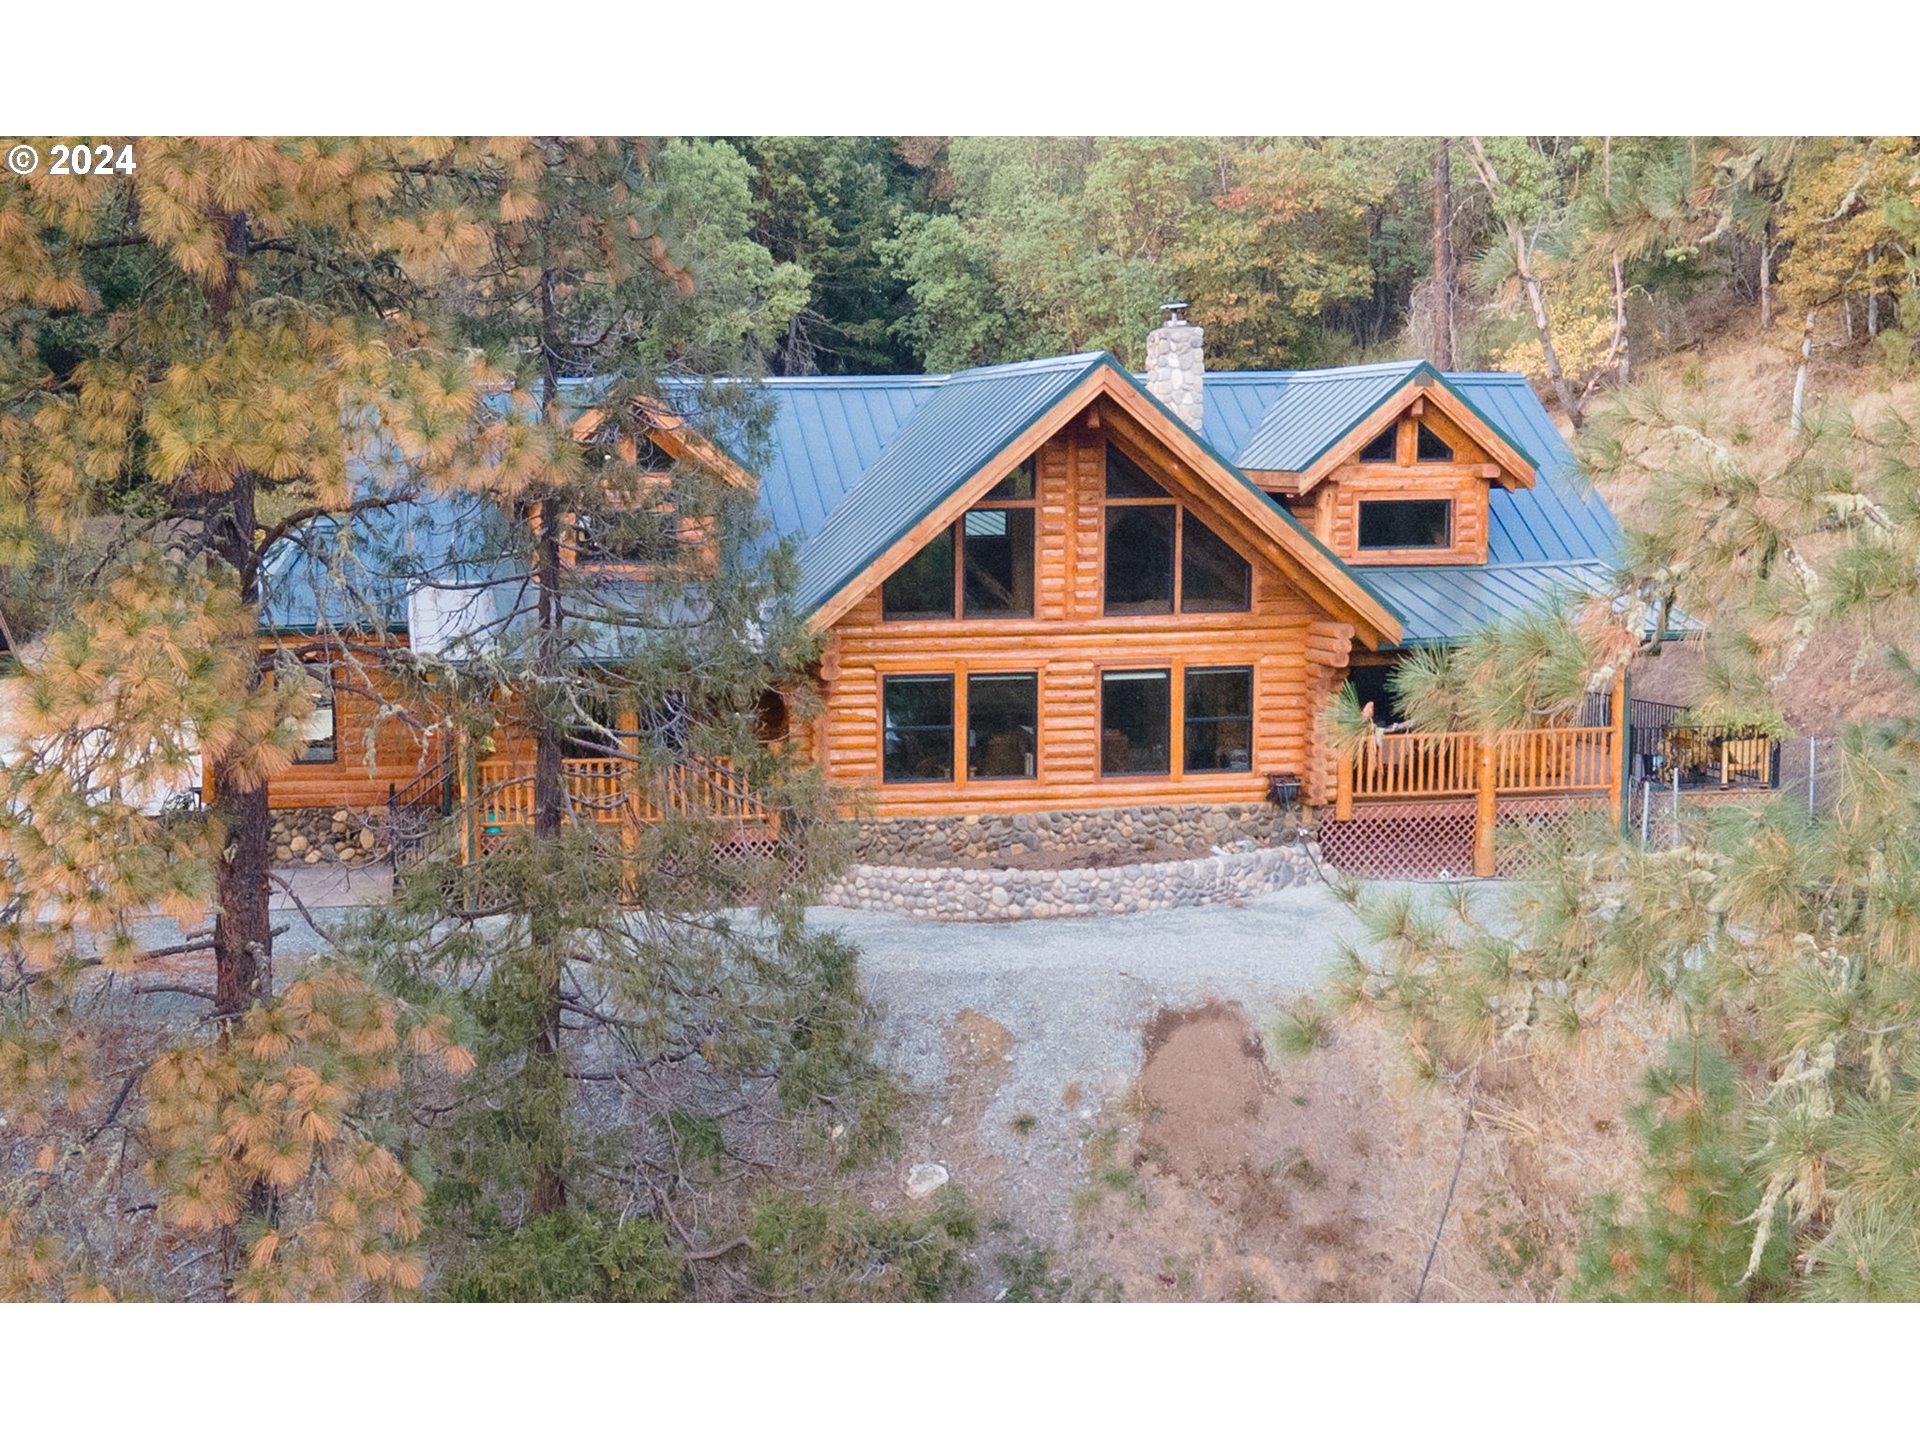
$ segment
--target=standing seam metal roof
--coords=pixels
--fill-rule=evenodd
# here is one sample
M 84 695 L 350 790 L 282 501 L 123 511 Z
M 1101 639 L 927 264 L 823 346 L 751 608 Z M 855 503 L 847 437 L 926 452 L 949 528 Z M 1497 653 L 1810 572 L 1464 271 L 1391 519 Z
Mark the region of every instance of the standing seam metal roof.
M 956 487 L 1101 364 L 1127 374 L 1110 356 L 1095 352 L 942 375 L 795 378 L 764 382 L 771 409 L 768 455 L 759 475 L 759 503 L 772 538 L 792 540 L 801 559 L 801 606 L 810 611 L 882 553 Z M 1404 618 L 1406 644 L 1459 639 L 1497 616 L 1545 601 L 1562 587 L 1598 587 L 1618 552 L 1619 528 L 1524 378 L 1510 373 L 1447 373 L 1443 383 L 1536 465 L 1532 488 L 1491 488 L 1488 566 L 1345 566 L 1349 574 Z M 1321 372 L 1217 372 L 1206 376 L 1202 442 L 1229 468 L 1286 468 L 1326 448 L 1423 367 L 1423 362 L 1392 362 Z M 460 557 L 473 523 L 444 499 L 356 517 L 355 531 L 378 532 L 387 550 L 381 570 L 419 575 L 473 563 Z M 309 628 L 333 609 L 317 566 L 286 556 L 270 567 L 262 622 L 273 628 Z M 405 581 L 388 594 L 384 574 L 371 583 L 399 622 Z M 1239 476 L 1271 509 L 1326 554 L 1278 503 Z

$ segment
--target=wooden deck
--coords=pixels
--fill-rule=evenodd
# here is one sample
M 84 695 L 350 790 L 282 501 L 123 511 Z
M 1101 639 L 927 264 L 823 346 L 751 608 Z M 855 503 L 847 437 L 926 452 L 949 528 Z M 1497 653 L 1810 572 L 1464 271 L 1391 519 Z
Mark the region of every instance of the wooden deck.
M 564 760 L 568 797 L 567 822 L 636 828 L 672 820 L 711 821 L 757 838 L 775 838 L 779 832 L 779 815 L 765 806 L 733 767 L 721 761 L 689 758 L 667 769 L 643 774 L 632 761 L 608 758 Z M 456 804 L 464 860 L 493 839 L 534 824 L 534 777 L 525 761 L 493 760 L 472 765 L 466 791 Z
M 1626 735 L 1624 682 L 1615 686 L 1609 724 L 1597 726 L 1564 725 L 1491 732 L 1379 732 L 1339 759 L 1333 819 L 1351 823 L 1357 807 L 1403 805 L 1412 802 L 1473 799 L 1475 806 L 1473 874 L 1495 875 L 1494 832 L 1501 803 L 1513 797 L 1605 797 L 1614 824 L 1621 822 Z

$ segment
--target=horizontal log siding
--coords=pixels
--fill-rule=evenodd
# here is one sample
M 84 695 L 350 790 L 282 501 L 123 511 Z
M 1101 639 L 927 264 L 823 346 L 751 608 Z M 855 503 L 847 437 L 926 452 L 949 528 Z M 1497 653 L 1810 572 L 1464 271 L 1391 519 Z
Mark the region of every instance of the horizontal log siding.
M 403 787 L 439 758 L 438 748 L 424 744 L 414 728 L 394 718 L 379 719 L 380 702 L 371 696 L 344 689 L 336 690 L 335 733 L 337 759 L 325 764 L 298 763 L 268 781 L 269 809 L 326 808 L 368 809 L 386 805 L 390 786 Z M 361 652 L 358 664 L 365 667 L 374 688 L 390 695 L 392 691 L 381 682 L 378 659 Z M 358 684 L 343 665 L 338 671 L 342 684 Z
M 1253 604 L 1241 615 L 1110 616 L 1103 615 L 1104 432 L 1076 424 L 1041 448 L 1036 469 L 1039 505 L 1035 616 L 1030 619 L 886 622 L 877 587 L 853 606 L 831 630 L 820 670 L 825 710 L 811 729 L 812 750 L 832 782 L 864 791 L 857 804 L 877 815 L 990 813 L 1171 803 L 1245 802 L 1264 798 L 1268 772 L 1292 771 L 1306 777 L 1310 802 L 1331 800 L 1333 769 L 1320 733 L 1320 706 L 1345 667 L 1353 628 L 1318 611 L 1205 496 L 1171 491 L 1253 561 Z M 1037 774 L 1033 779 L 902 785 L 881 784 L 881 679 L 888 674 L 953 674 L 963 687 L 966 674 L 1012 671 L 1039 674 Z M 1173 747 L 1180 750 L 1180 673 L 1184 668 L 1242 665 L 1254 670 L 1254 756 L 1250 773 L 1114 778 L 1101 777 L 1100 671 L 1117 668 L 1167 668 L 1176 672 Z
M 1339 469 L 1323 485 L 1316 512 L 1326 530 L 1320 537 L 1341 559 L 1369 564 L 1485 564 L 1487 549 L 1488 482 L 1449 466 L 1421 467 L 1428 473 L 1411 473 L 1382 466 L 1355 466 Z M 1450 499 L 1453 503 L 1451 547 L 1392 550 L 1361 550 L 1358 544 L 1358 504 L 1365 500 Z
M 1434 406 L 1418 405 L 1414 422 L 1426 425 L 1453 449 L 1453 462 L 1424 464 L 1415 458 L 1415 433 L 1405 418 L 1401 423 L 1398 464 L 1348 461 L 1337 467 L 1307 495 L 1283 500 L 1292 514 L 1341 559 L 1368 564 L 1485 564 L 1487 555 L 1489 480 L 1482 470 L 1493 462 L 1490 454 Z M 1357 503 L 1375 499 L 1450 499 L 1454 502 L 1452 544 L 1446 549 L 1359 550 Z

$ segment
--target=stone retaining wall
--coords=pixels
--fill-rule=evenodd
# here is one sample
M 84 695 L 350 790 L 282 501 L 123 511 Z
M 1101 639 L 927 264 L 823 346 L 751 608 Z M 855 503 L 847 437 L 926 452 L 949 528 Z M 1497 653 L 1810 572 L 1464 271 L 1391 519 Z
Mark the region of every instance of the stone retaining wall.
M 1281 811 L 1265 802 L 1216 805 L 1172 805 L 971 816 L 867 818 L 854 822 L 853 859 L 872 864 L 914 863 L 939 866 L 955 860 L 988 859 L 1005 854 L 1107 848 L 1145 853 L 1245 843 L 1270 846 L 1293 840 L 1296 831 Z
M 324 862 L 365 862 L 387 858 L 389 849 L 386 837 L 388 814 L 329 808 L 305 808 L 272 811 L 272 841 L 276 864 L 318 864 Z
M 1001 921 L 1124 913 L 1245 900 L 1265 892 L 1317 880 L 1318 844 L 1308 840 L 1302 845 L 1234 850 L 1198 858 L 1091 868 L 1048 870 L 855 864 L 830 884 L 822 903 L 853 908 L 894 911 L 914 917 L 959 921 Z

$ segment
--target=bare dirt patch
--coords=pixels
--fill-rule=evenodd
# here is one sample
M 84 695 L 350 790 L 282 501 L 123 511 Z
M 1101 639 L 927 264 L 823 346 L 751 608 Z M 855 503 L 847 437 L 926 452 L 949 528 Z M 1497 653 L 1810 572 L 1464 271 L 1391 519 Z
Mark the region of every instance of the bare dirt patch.
M 1539 1300 L 1562 1294 L 1592 1195 L 1632 1178 L 1632 1146 L 1619 1117 L 1644 1060 L 1644 1045 L 1624 1030 L 1567 1059 L 1526 1057 L 1489 1068 L 1473 1098 L 1474 1126 L 1467 1132 L 1467 1092 L 1413 1080 L 1398 1042 L 1374 1023 L 1345 1026 L 1328 1047 L 1304 1058 L 1267 1057 L 1254 1027 L 1238 1006 L 1215 1003 L 1157 1015 L 1143 1033 L 1146 1060 L 1128 1107 L 1133 1145 L 1130 1166 L 1115 1165 L 1096 1143 L 1075 1244 L 1059 1266 L 1069 1289 L 1140 1299 L 1406 1300 L 1413 1297 L 1466 1134 L 1461 1178 L 1424 1298 Z

